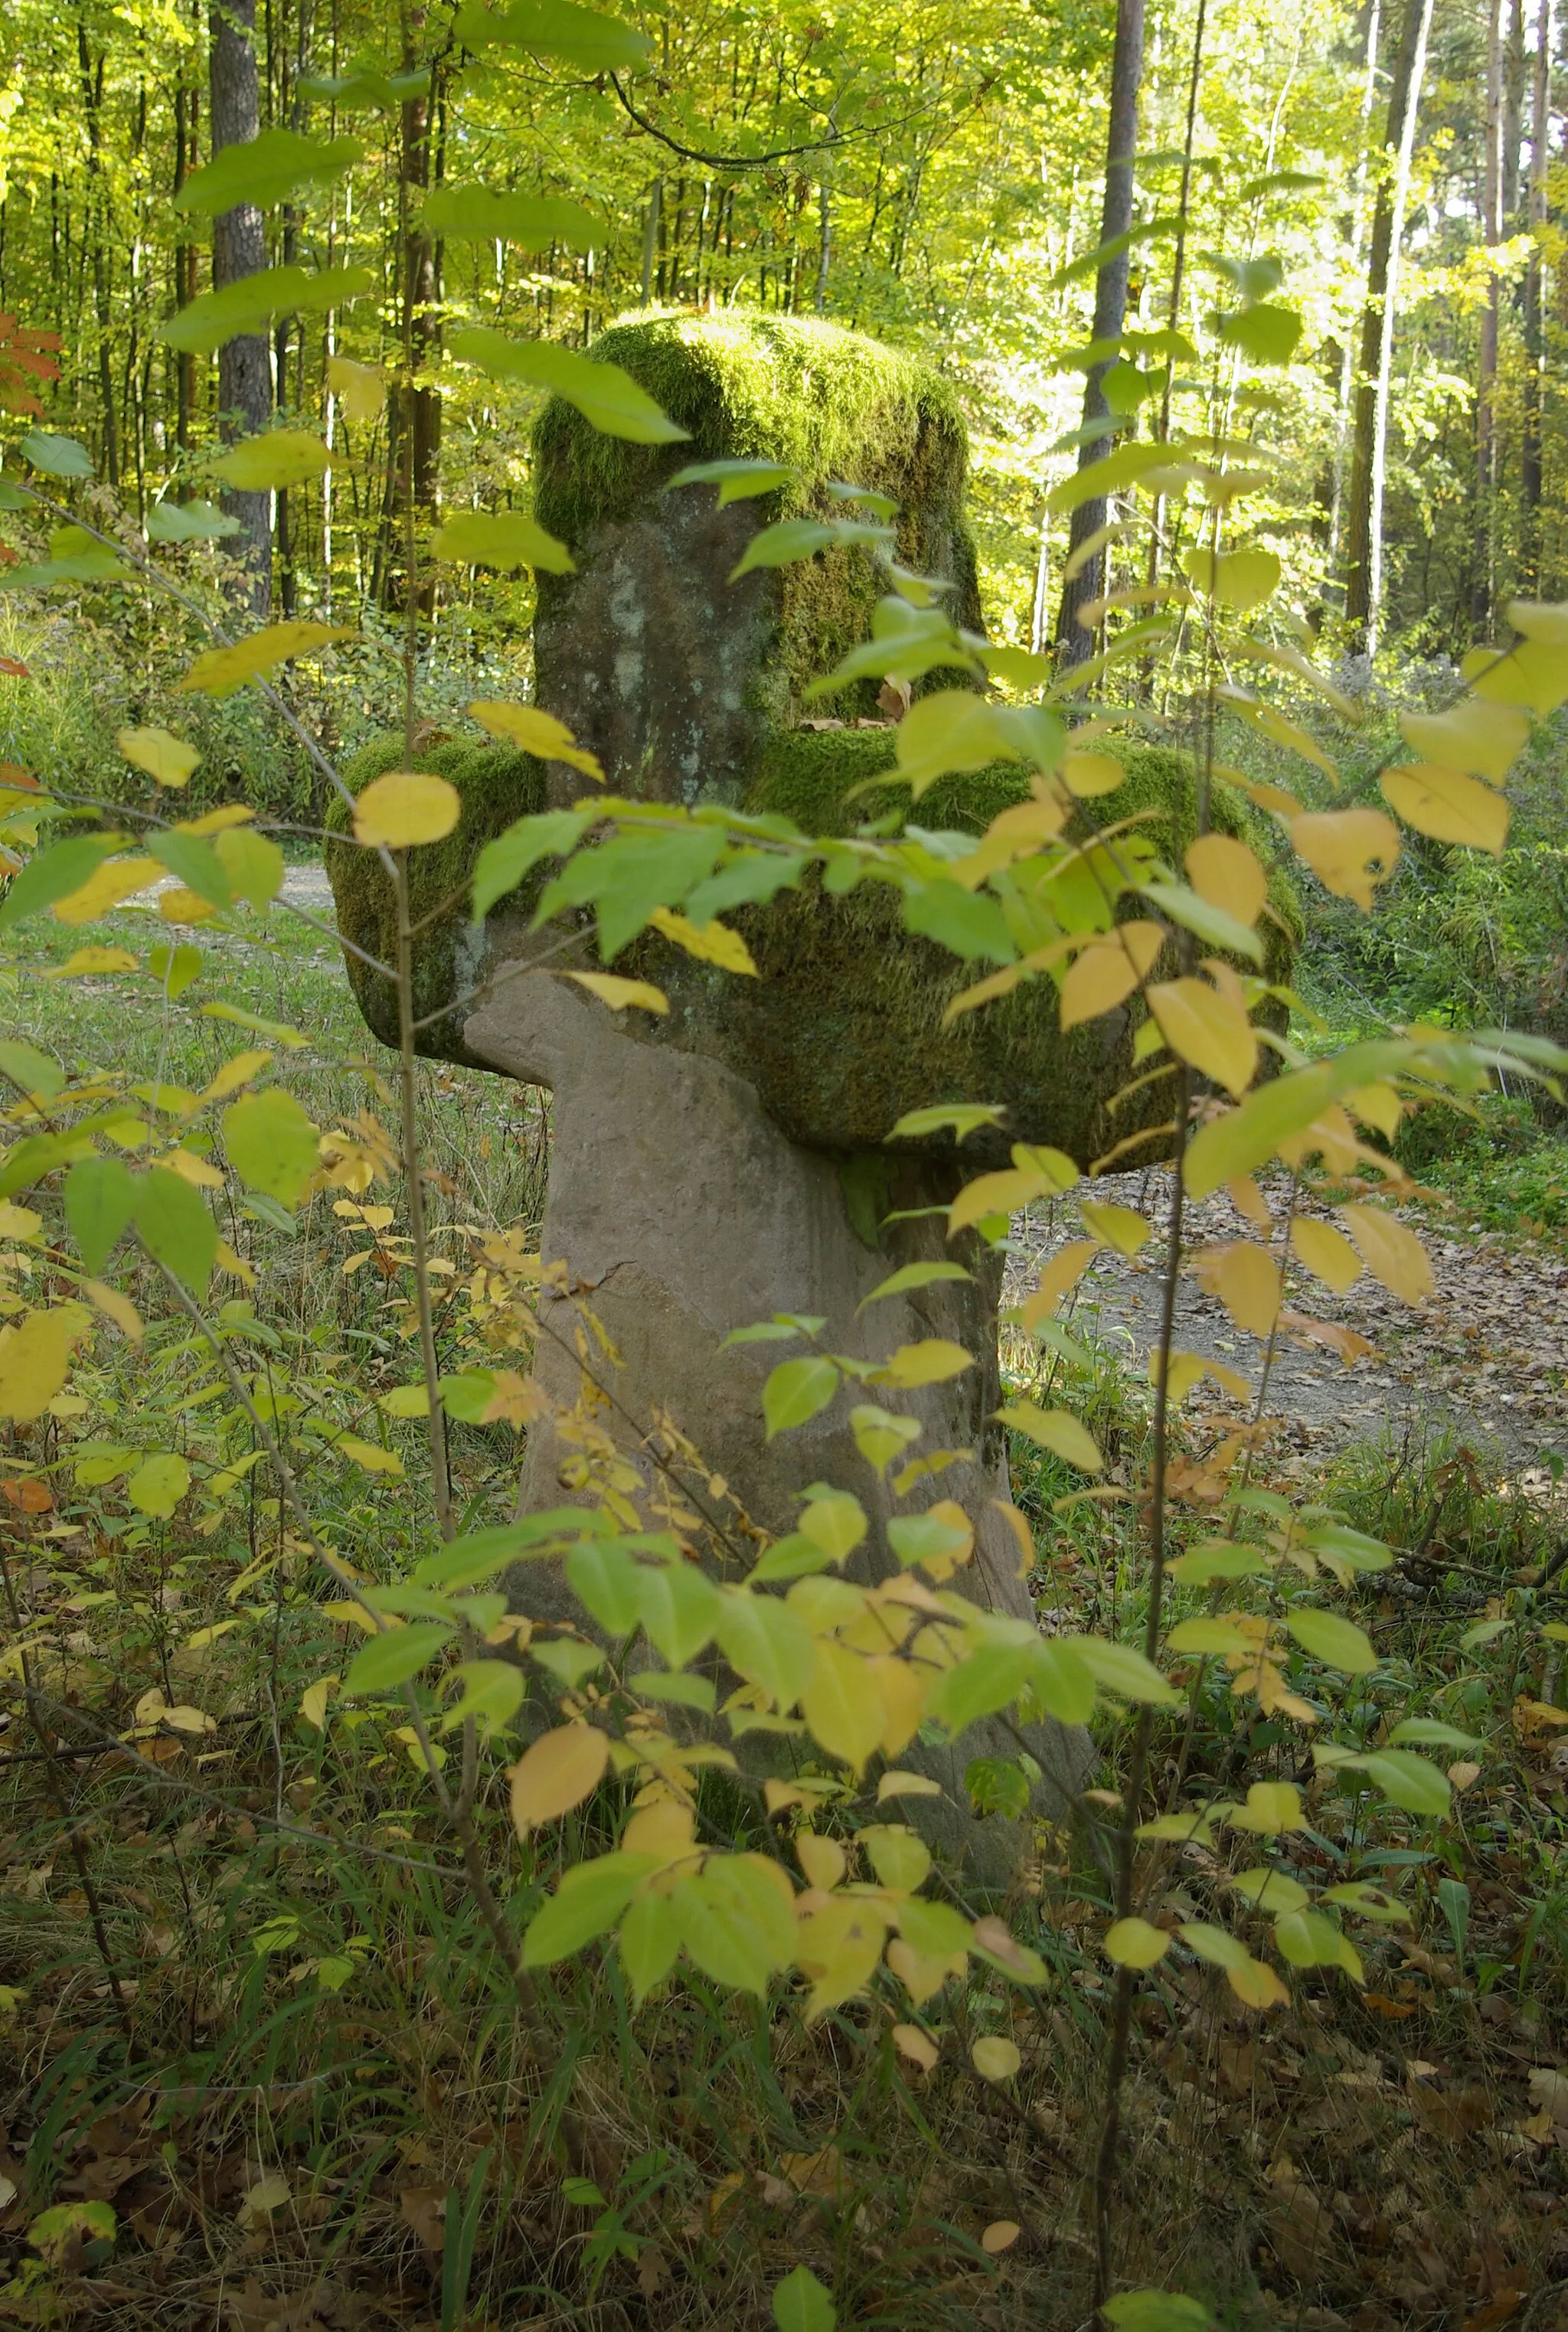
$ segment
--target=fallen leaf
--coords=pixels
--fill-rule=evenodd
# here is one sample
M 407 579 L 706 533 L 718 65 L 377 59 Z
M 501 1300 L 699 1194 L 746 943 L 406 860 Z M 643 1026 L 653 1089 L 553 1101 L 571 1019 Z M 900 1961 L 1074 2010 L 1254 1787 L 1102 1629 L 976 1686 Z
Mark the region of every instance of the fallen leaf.
M 432 2253 L 441 2253 L 445 2245 L 445 2216 L 446 2206 L 446 2189 L 435 2186 L 420 2186 L 400 2191 L 398 2198 L 400 2214 L 423 2248 Z
M 981 2248 L 990 2254 L 996 2255 L 1010 2248 L 1018 2239 L 1021 2230 L 1017 2222 L 1002 2220 L 991 2223 L 985 2228 L 980 2237 Z

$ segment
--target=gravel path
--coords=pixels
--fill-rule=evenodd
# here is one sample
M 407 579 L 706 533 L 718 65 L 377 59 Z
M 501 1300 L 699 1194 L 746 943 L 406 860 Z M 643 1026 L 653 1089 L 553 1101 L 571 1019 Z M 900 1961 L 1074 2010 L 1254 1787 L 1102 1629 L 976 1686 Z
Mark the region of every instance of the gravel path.
M 1430 1256 L 1437 1292 L 1420 1307 L 1406 1306 L 1365 1273 L 1342 1297 L 1293 1269 L 1286 1299 L 1290 1308 L 1356 1333 L 1373 1347 L 1349 1368 L 1331 1351 L 1280 1334 L 1270 1371 L 1267 1411 L 1278 1417 L 1285 1443 L 1320 1458 L 1348 1439 L 1451 1426 L 1466 1438 L 1497 1444 L 1516 1467 L 1568 1449 L 1568 1265 L 1540 1245 L 1472 1237 L 1421 1209 L 1409 1213 Z M 1088 1269 L 1063 1321 L 1122 1344 L 1141 1371 L 1156 1337 L 1163 1238 L 1157 1237 L 1131 1262 L 1104 1249 Z M 1184 1276 L 1178 1293 L 1177 1348 L 1224 1362 L 1256 1384 L 1262 1357 L 1261 1343 L 1236 1326 L 1221 1304 Z M 1033 1286 L 1038 1266 L 1066 1241 L 1084 1235 L 1071 1202 L 1018 1217 L 1009 1293 L 1017 1301 Z M 1137 1208 L 1158 1226 L 1169 1207 L 1169 1170 L 1104 1177 L 1093 1186 L 1093 1197 Z M 1190 1244 L 1256 1236 L 1222 1192 L 1186 1209 Z M 1277 1216 L 1283 1211 L 1289 1182 L 1282 1174 L 1262 1185 Z

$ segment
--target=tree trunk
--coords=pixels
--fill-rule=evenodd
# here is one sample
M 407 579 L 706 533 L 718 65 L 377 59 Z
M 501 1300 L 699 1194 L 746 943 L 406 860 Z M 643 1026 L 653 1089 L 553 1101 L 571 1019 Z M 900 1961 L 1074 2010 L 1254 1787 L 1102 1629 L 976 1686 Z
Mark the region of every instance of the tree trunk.
M 1346 618 L 1352 652 L 1375 653 L 1382 597 L 1382 512 L 1398 263 L 1433 0 L 1407 0 L 1399 50 L 1395 62 L 1374 211 L 1362 325 L 1346 527 Z
M 255 0 L 221 0 L 211 11 L 209 62 L 210 145 L 214 155 L 228 145 L 253 140 L 260 128 L 258 72 L 254 47 Z M 271 352 L 265 332 L 243 334 L 226 342 L 218 353 L 218 397 L 221 434 L 227 440 L 266 430 L 272 419 Z M 240 534 L 233 540 L 233 552 L 244 563 L 247 600 L 255 615 L 264 619 L 271 607 L 272 537 L 270 493 L 230 491 L 224 497 L 225 509 L 240 521 Z M 253 205 L 240 205 L 214 220 L 213 277 L 216 290 L 264 268 L 266 256 L 263 213 Z
M 434 521 L 438 502 L 442 409 L 439 391 L 425 375 L 439 360 L 441 334 L 439 312 L 439 245 L 422 227 L 420 214 L 431 177 L 431 94 L 418 94 L 400 109 L 399 196 L 402 246 L 402 319 L 403 374 L 389 402 L 388 542 L 397 543 L 400 530 L 398 515 L 410 499 L 418 519 Z M 387 604 L 400 608 L 405 603 L 405 555 L 392 549 L 387 560 Z M 411 72 L 417 65 L 416 37 L 425 22 L 424 9 L 416 9 L 406 18 L 401 70 Z M 420 586 L 421 604 L 430 603 L 430 586 Z
M 1117 0 L 1107 142 L 1107 157 L 1100 241 L 1102 247 L 1116 242 L 1132 227 L 1139 93 L 1144 43 L 1144 0 Z M 1066 667 L 1084 661 L 1092 651 L 1093 633 L 1077 622 L 1078 608 L 1100 596 L 1103 552 L 1095 551 L 1065 584 L 1056 628 L 1058 660 Z M 1092 337 L 1096 341 L 1118 337 L 1124 324 L 1130 256 L 1124 248 L 1104 260 L 1098 272 Z M 1105 499 L 1096 495 L 1079 504 L 1071 520 L 1069 555 L 1105 524 Z M 1085 425 L 1108 416 L 1101 385 L 1105 363 L 1091 368 L 1085 384 L 1083 414 Z M 1080 448 L 1080 470 L 1101 459 L 1108 447 L 1109 434 Z
M 84 20 L 77 19 L 78 65 L 88 137 L 89 205 L 85 231 L 91 251 L 95 309 L 98 329 L 98 358 L 104 466 L 108 484 L 118 487 L 120 472 L 120 447 L 112 372 L 110 292 L 108 274 L 110 223 L 109 202 L 102 169 L 102 108 L 106 53 L 100 50 L 95 65 L 91 58 Z
M 1484 638 L 1491 626 L 1496 511 L 1496 390 L 1498 349 L 1499 298 L 1496 272 L 1491 272 L 1480 319 L 1476 410 L 1477 521 L 1475 530 L 1476 564 L 1472 578 L 1470 617 L 1476 637 Z M 1502 0 L 1487 0 L 1486 134 L 1481 226 L 1483 242 L 1489 248 L 1502 241 L 1502 140 L 1504 96 Z
M 1524 320 L 1527 363 L 1525 376 L 1521 483 L 1523 578 L 1527 589 L 1540 593 L 1544 576 L 1542 418 L 1545 286 L 1541 242 L 1548 214 L 1547 189 L 1549 154 L 1552 0 L 1537 0 L 1532 97 L 1531 158 L 1528 194 L 1528 220 L 1534 241 L 1524 285 Z
M 173 191 L 177 196 L 188 173 L 197 166 L 198 93 L 195 87 L 186 87 L 183 72 L 176 92 L 176 155 Z M 183 349 L 176 356 L 177 443 L 182 453 L 189 449 L 196 394 L 195 355 Z M 185 239 L 175 245 L 175 296 L 177 310 L 186 307 L 196 294 L 196 244 Z

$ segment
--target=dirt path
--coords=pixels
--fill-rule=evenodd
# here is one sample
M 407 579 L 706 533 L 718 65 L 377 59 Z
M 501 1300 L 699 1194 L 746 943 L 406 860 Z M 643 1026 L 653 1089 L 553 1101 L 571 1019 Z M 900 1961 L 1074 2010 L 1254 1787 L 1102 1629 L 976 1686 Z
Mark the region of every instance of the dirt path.
M 1437 1285 L 1435 1295 L 1418 1309 L 1404 1305 L 1365 1273 L 1342 1297 L 1295 1269 L 1286 1302 L 1296 1311 L 1355 1333 L 1373 1348 L 1348 1368 L 1329 1350 L 1280 1335 L 1269 1377 L 1267 1413 L 1278 1416 L 1285 1442 L 1318 1459 L 1350 1439 L 1451 1427 L 1468 1441 L 1494 1445 L 1513 1467 L 1526 1467 L 1554 1452 L 1568 1452 L 1568 1263 L 1539 1244 L 1473 1236 L 1422 1209 L 1409 1218 L 1428 1247 Z M 1141 1372 L 1156 1333 L 1163 1239 L 1158 1236 L 1132 1261 L 1103 1250 L 1080 1283 L 1068 1323 L 1122 1347 Z M 1222 1362 L 1256 1383 L 1263 1351 L 1192 1278 L 1183 1276 L 1177 1302 L 1177 1347 Z M 1022 1214 L 1013 1227 L 1019 1255 L 1009 1275 L 1013 1301 L 1032 1286 L 1040 1262 L 1083 1231 L 1074 1206 L 1063 1204 Z M 1169 1173 L 1165 1169 L 1100 1179 L 1094 1197 L 1136 1208 L 1159 1225 L 1169 1209 Z M 1223 1192 L 1187 1209 L 1187 1236 L 1194 1246 L 1250 1233 Z M 1264 1190 L 1277 1215 L 1285 1203 L 1288 1180 L 1281 1174 Z

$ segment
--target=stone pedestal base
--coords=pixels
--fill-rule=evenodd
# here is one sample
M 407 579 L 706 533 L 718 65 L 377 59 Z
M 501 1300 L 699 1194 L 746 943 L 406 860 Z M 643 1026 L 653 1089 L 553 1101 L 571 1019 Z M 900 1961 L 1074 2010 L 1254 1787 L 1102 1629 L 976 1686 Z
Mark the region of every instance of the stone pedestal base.
M 593 1365 L 616 1403 L 604 1419 L 629 1459 L 652 1480 L 644 1438 L 665 1413 L 701 1453 L 702 1469 L 684 1473 L 696 1490 L 717 1474 L 759 1526 L 781 1535 L 796 1527 L 800 1492 L 817 1481 L 855 1491 L 872 1518 L 872 1530 L 847 1569 L 867 1582 L 897 1569 L 879 1527 L 895 1504 L 856 1446 L 847 1412 L 860 1400 L 918 1416 L 924 1430 L 912 1455 L 957 1448 L 971 1453 L 923 1485 L 897 1512 L 951 1497 L 976 1524 L 976 1553 L 951 1583 L 987 1606 L 1019 1617 L 1032 1613 L 1012 1532 L 990 1502 L 1008 1497 L 1005 1450 L 997 1427 L 996 1268 L 983 1259 L 973 1280 L 949 1282 L 856 1308 L 901 1264 L 949 1253 L 939 1212 L 893 1226 L 878 1252 L 851 1226 L 843 1178 L 834 1161 L 790 1143 L 763 1115 L 751 1085 L 708 1057 L 638 1042 L 615 1016 L 567 982 L 540 973 L 516 979 L 464 1026 L 470 1052 L 517 1078 L 553 1091 L 552 1150 L 543 1238 L 545 1264 L 564 1263 L 569 1293 L 546 1299 L 535 1373 L 554 1403 L 570 1407 L 579 1393 L 577 1295 L 612 1341 L 620 1366 Z M 976 1355 L 976 1366 L 947 1383 L 903 1393 L 846 1387 L 808 1425 L 765 1441 L 760 1391 L 770 1369 L 809 1345 L 770 1343 L 721 1348 L 727 1333 L 782 1313 L 827 1317 L 818 1348 L 875 1360 L 927 1337 L 947 1337 Z M 979 1725 L 951 1750 L 900 1753 L 933 1771 L 954 1802 L 949 1819 L 968 1834 L 961 1776 L 970 1756 L 1014 1754 L 1016 1740 L 995 1722 Z M 524 1512 L 567 1502 L 560 1438 L 544 1425 L 530 1432 L 520 1504 Z M 1085 1736 L 1048 1725 L 1030 1736 L 1054 1801 L 1078 1786 L 1089 1755 Z M 891 1196 L 877 1210 L 944 1208 L 957 1183 L 953 1171 L 917 1161 L 897 1164 Z M 540 1617 L 573 1610 L 561 1581 L 530 1564 L 517 1584 Z

